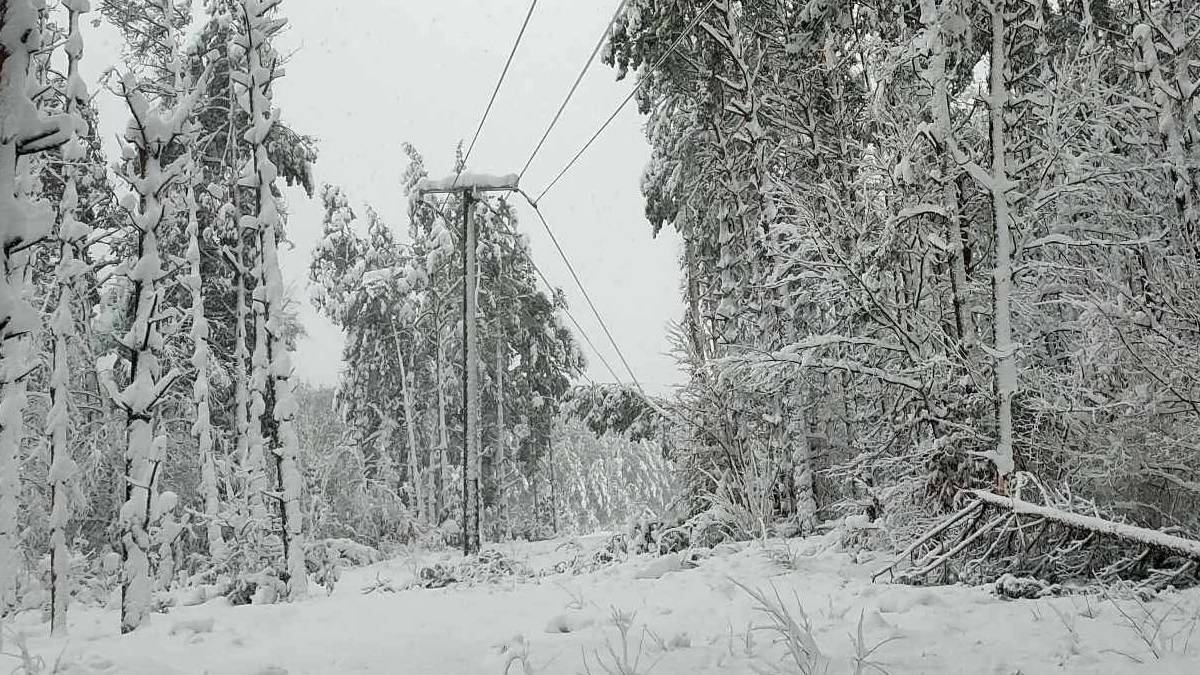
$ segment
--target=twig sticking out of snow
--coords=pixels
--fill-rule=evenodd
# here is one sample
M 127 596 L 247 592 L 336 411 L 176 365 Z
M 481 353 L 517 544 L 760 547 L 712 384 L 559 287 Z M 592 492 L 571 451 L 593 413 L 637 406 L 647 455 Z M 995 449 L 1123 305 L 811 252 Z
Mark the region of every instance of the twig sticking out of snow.
M 604 646 L 608 660 L 597 651 L 592 653 L 597 665 L 606 675 L 646 675 L 652 671 L 662 657 L 649 665 L 645 670 L 641 670 L 641 662 L 645 652 L 645 640 L 649 631 L 644 627 L 635 649 L 630 634 L 635 616 L 634 612 L 624 612 L 613 606 L 611 617 L 611 622 L 618 630 L 620 646 L 619 652 L 610 640 L 606 641 Z M 585 671 L 590 675 L 595 675 L 586 653 L 581 650 Z
M 831 662 L 819 647 L 813 634 L 812 623 L 794 591 L 792 596 L 796 606 L 795 614 L 787 608 L 777 588 L 773 588 L 773 597 L 762 590 L 752 588 L 736 580 L 730 581 L 747 593 L 756 603 L 755 609 L 764 616 L 764 622 L 756 626 L 752 630 L 763 631 L 776 635 L 776 644 L 783 644 L 786 650 L 784 666 L 775 665 L 770 672 L 777 673 L 793 672 L 808 675 L 827 672 Z

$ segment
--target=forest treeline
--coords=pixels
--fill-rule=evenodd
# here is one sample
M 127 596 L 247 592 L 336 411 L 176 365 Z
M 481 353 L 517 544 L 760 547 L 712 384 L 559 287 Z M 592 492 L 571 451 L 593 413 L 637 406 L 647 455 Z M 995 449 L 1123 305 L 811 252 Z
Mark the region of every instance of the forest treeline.
M 676 346 L 690 380 L 678 395 L 673 456 L 698 511 L 723 494 L 748 525 L 784 519 L 807 531 L 820 517 L 868 515 L 903 544 L 953 506 L 965 488 L 984 488 L 1197 535 L 1197 430 L 1200 242 L 1200 4 L 1165 0 L 952 0 L 767 2 L 631 0 L 604 55 L 619 77 L 636 78 L 653 157 L 642 178 L 647 214 L 654 234 L 671 227 L 682 237 L 685 311 Z

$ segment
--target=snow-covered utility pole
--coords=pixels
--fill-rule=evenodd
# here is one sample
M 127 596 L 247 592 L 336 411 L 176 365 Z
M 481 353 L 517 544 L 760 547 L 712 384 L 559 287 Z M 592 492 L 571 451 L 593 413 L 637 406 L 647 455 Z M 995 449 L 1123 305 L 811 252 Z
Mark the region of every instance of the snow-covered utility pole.
M 465 354 L 464 401 L 463 498 L 462 543 L 465 556 L 478 552 L 480 547 L 480 514 L 481 510 L 479 457 L 481 440 L 480 429 L 479 355 L 477 315 L 478 269 L 477 253 L 478 239 L 472 208 L 482 192 L 514 192 L 518 190 L 519 177 L 515 175 L 498 177 L 463 173 L 438 181 L 423 180 L 417 185 L 419 195 L 436 194 L 458 194 L 462 202 L 464 230 L 462 240 L 464 267 L 464 332 Z

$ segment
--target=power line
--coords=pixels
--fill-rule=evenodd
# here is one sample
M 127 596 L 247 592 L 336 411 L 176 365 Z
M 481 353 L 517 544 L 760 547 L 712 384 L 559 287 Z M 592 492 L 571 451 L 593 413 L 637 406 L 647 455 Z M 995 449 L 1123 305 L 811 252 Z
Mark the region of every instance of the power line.
M 465 154 L 462 159 L 461 166 L 455 173 L 455 178 L 452 187 L 456 187 L 461 176 L 462 170 L 466 165 L 476 145 L 504 82 L 539 0 L 532 0 L 530 7 L 524 20 L 508 57 L 471 141 Z M 449 202 L 451 197 L 448 193 L 443 201 L 443 209 Z
M 623 386 L 624 383 L 596 345 L 588 333 L 566 306 L 560 308 L 566 315 L 587 344 L 596 355 L 617 384 Z M 518 246 L 514 246 L 521 251 L 550 293 L 552 299 L 557 290 L 533 259 L 532 254 L 528 249 Z M 509 228 L 506 233 L 514 237 L 520 236 L 517 232 Z M 493 212 L 497 213 L 493 208 Z
M 562 310 L 586 342 L 596 355 L 617 384 L 623 386 L 623 382 L 590 337 L 578 321 L 567 307 L 561 307 Z M 556 290 L 533 260 L 531 255 L 527 253 L 526 256 L 532 266 L 550 292 L 552 298 Z
M 538 206 L 524 191 L 518 190 L 519 194 L 525 197 L 533 209 L 562 259 L 590 308 L 617 354 L 634 385 L 645 395 L 645 391 L 634 373 L 607 324 L 604 320 L 558 240 Z
M 495 87 L 463 160 L 464 167 L 469 158 L 479 138 L 519 47 L 539 0 L 533 0 L 497 83 Z
M 663 407 L 648 394 L 632 370 L 627 360 L 579 277 L 537 204 L 523 191 L 516 191 L 524 197 L 534 210 L 592 311 L 644 401 L 649 407 L 665 418 L 674 418 L 681 423 L 698 428 L 719 441 L 719 437 L 704 425 Z M 584 329 L 567 307 L 561 308 L 619 386 L 624 384 Z M 525 256 L 553 297 L 556 290 L 534 260 L 529 250 L 521 249 Z M 516 236 L 516 232 L 509 227 L 508 234 Z M 592 380 L 584 373 L 585 379 Z
M 621 0 L 617 8 L 592 52 L 548 127 L 522 169 L 519 176 L 523 178 L 558 122 L 562 115 L 610 34 L 614 26 L 629 0 Z
M 720 443 L 720 437 L 706 426 L 674 411 L 663 407 L 652 397 L 648 394 L 630 367 L 628 362 L 609 329 L 590 297 L 557 239 L 537 205 L 522 190 L 516 191 L 525 198 L 538 216 L 592 311 L 619 357 L 645 403 L 665 419 L 674 419 L 684 425 L 696 427 Z M 586 332 L 565 306 L 563 310 L 587 343 L 598 356 L 618 385 L 625 386 Z M 525 251 L 526 257 L 548 289 L 553 293 L 555 289 L 533 259 L 531 253 Z M 517 234 L 510 229 L 511 234 Z
M 570 170 L 611 124 L 625 107 L 637 94 L 645 80 L 639 81 L 629 94 L 597 131 L 562 170 L 538 196 L 536 200 L 529 200 L 536 210 L 536 205 L 563 177 Z M 653 65 L 650 69 L 652 71 L 656 70 L 676 51 L 683 41 L 699 23 L 707 11 L 715 5 L 717 0 L 711 0 L 708 4 L 702 9 L 683 32 L 679 35 L 671 46 Z
M 673 417 L 685 424 L 697 427 L 719 441 L 719 437 L 701 423 L 696 422 L 663 407 L 648 394 L 632 370 L 627 360 L 579 277 L 537 204 L 531 200 L 524 191 L 517 191 L 529 202 L 555 246 L 592 311 L 645 403 L 663 417 L 669 419 Z M 575 318 L 564 308 L 568 316 L 584 338 L 601 359 L 607 368 L 608 364 Z M 530 262 L 548 287 L 553 288 L 545 276 L 533 261 L 531 256 L 527 254 Z M 609 366 L 609 371 L 620 386 L 624 385 Z

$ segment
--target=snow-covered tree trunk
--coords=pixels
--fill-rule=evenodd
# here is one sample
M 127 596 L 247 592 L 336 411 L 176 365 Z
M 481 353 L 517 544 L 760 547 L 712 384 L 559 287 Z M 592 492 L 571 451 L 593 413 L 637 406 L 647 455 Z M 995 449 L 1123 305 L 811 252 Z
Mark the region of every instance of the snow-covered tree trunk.
M 209 324 L 206 316 L 200 253 L 201 237 L 194 186 L 188 186 L 186 195 L 188 244 L 187 257 L 190 268 L 187 284 L 191 291 L 192 305 L 192 338 L 194 347 L 191 364 L 194 370 L 193 395 L 196 416 L 191 432 L 197 439 L 200 458 L 201 479 L 200 494 L 203 500 L 203 512 L 206 519 L 206 530 L 209 555 L 215 560 L 224 559 L 228 553 L 220 520 L 220 503 L 210 401 L 211 392 L 208 372 L 210 359 Z
M 966 159 L 957 139 L 954 122 L 951 114 L 947 67 L 948 51 L 945 23 L 954 19 L 948 7 L 939 8 L 935 0 L 922 0 L 922 17 L 927 26 L 930 57 L 923 76 L 932 88 L 933 137 L 939 142 L 942 161 L 943 200 L 941 205 L 946 211 L 946 227 L 945 238 L 950 258 L 950 277 L 953 296 L 951 300 L 959 339 L 966 355 L 973 354 L 976 344 L 975 328 L 967 295 L 967 280 L 963 238 L 960 220 L 960 207 L 956 179 L 959 170 L 957 164 Z
M 439 524 L 446 509 L 445 496 L 451 480 L 449 457 L 449 435 L 447 420 L 446 381 L 446 353 L 443 335 L 442 304 L 436 291 L 434 297 L 435 305 L 433 315 L 436 345 L 436 372 L 437 402 L 438 446 L 437 458 L 439 478 L 436 515 Z
M 1136 25 L 1131 36 L 1136 45 L 1139 57 L 1135 62 L 1135 70 L 1142 74 L 1147 89 L 1146 98 L 1153 101 L 1153 109 L 1157 114 L 1157 130 L 1169 168 L 1168 174 L 1173 182 L 1173 196 L 1181 227 L 1181 235 L 1195 260 L 1200 261 L 1200 172 L 1195 165 L 1195 149 L 1200 146 L 1200 117 L 1197 113 L 1198 82 L 1194 74 L 1197 50 L 1196 43 L 1200 36 L 1189 24 L 1188 18 L 1191 14 L 1185 3 L 1177 7 L 1172 4 L 1158 8 L 1157 16 L 1143 16 L 1147 22 Z
M 74 334 L 74 318 L 70 309 L 69 280 L 60 280 L 58 306 L 51 320 L 52 348 L 49 389 L 50 405 L 46 420 L 46 430 L 49 438 L 50 532 L 50 614 L 52 635 L 61 635 L 65 631 L 67 606 L 69 599 L 69 552 L 67 547 L 66 530 L 69 520 L 69 497 L 70 483 L 78 469 L 70 454 L 69 435 L 70 398 L 69 339 Z M 63 197 L 62 208 L 72 207 L 77 195 Z M 73 184 L 69 183 L 65 194 L 71 195 L 74 190 Z M 67 260 L 65 252 L 71 245 L 63 244 L 64 264 Z
M 1007 63 L 1005 1 L 994 0 L 990 9 L 992 38 L 991 42 L 988 105 L 990 116 L 990 136 L 992 171 L 987 181 L 992 203 L 995 246 L 996 250 L 993 283 L 994 341 L 997 442 L 991 458 L 997 469 L 1001 485 L 1015 469 L 1012 401 L 1017 385 L 1016 347 L 1013 341 L 1012 309 L 1014 238 L 1012 229 L 1014 224 L 1012 205 L 1009 198 L 1010 189 L 1005 120 L 1005 111 L 1011 102 L 1006 82 Z
M 65 110 L 72 118 L 75 134 L 62 150 L 64 188 L 59 210 L 59 244 L 60 258 L 56 283 L 57 305 L 50 323 L 52 349 L 49 384 L 50 404 L 46 420 L 46 433 L 49 438 L 50 534 L 50 617 L 52 635 L 62 635 L 66 629 L 66 615 L 69 598 L 69 552 L 67 547 L 66 528 L 70 519 L 69 506 L 70 486 L 78 467 L 71 455 L 69 440 L 70 414 L 70 383 L 69 340 L 75 336 L 75 318 L 72 312 L 72 296 L 81 289 L 77 287 L 82 262 L 78 257 L 91 228 L 75 218 L 79 203 L 77 179 L 80 170 L 75 164 L 83 159 L 85 152 L 80 136 L 88 126 L 80 111 L 89 96 L 79 73 L 79 64 L 83 54 L 83 44 L 79 26 L 80 16 L 90 10 L 86 0 L 65 0 L 68 13 L 68 36 L 65 46 L 68 62 L 65 96 Z
M 244 473 L 249 515 L 251 519 L 250 537 L 257 540 L 261 534 L 260 530 L 266 526 L 267 516 L 265 498 L 267 479 L 260 424 L 255 413 L 255 402 L 260 396 L 261 372 L 253 367 L 249 343 L 248 324 L 254 319 L 249 300 L 257 294 L 252 290 L 248 297 L 246 285 L 255 278 L 250 265 L 250 252 L 239 214 L 236 279 L 237 283 L 237 299 L 235 337 L 237 343 L 235 349 L 235 422 L 237 429 L 237 444 L 236 451 Z
M 274 528 L 270 515 L 275 509 L 266 501 L 271 495 L 271 487 L 275 482 L 267 455 L 267 437 L 273 434 L 274 421 L 264 418 L 269 408 L 270 365 L 267 330 L 268 310 L 262 274 L 263 270 L 261 225 L 253 215 L 243 215 L 240 233 L 251 238 L 253 245 L 246 248 L 251 252 L 246 275 L 252 280 L 249 317 L 253 327 L 253 348 L 249 360 L 249 398 L 247 435 L 249 467 L 249 492 L 263 502 L 260 512 L 264 519 L 256 521 L 254 526 L 262 537 L 269 537 Z M 251 206 L 251 212 L 255 212 L 257 207 Z M 252 510 L 258 507 L 252 503 Z
M 552 534 L 557 535 L 559 531 L 559 515 L 558 511 L 559 497 L 557 474 L 555 460 L 555 446 L 552 438 L 547 449 L 548 457 L 550 502 L 551 512 L 551 520 Z M 535 512 L 537 508 L 537 499 L 535 491 L 534 502 Z M 533 483 L 536 485 L 536 476 Z
M 506 347 L 502 328 L 496 342 L 496 431 L 493 469 L 496 485 L 496 501 L 501 512 L 507 538 L 512 539 L 512 522 L 509 490 L 504 489 L 507 463 L 507 429 L 505 425 L 505 403 L 504 388 L 505 374 L 507 370 Z
M 183 532 L 183 526 L 175 516 L 174 512 L 178 505 L 178 495 L 170 490 L 155 496 L 154 504 L 151 515 L 151 522 L 155 524 L 154 541 L 157 552 L 157 562 L 156 589 L 166 591 L 170 589 L 178 566 L 176 551 L 176 545 Z
M 797 521 L 803 532 L 811 532 L 816 523 L 818 506 L 815 495 L 815 474 L 812 449 L 808 436 L 807 421 L 804 414 L 802 401 L 796 403 L 789 425 L 789 438 L 792 448 L 791 454 L 792 480 L 795 492 L 795 504 Z
M 404 354 L 400 351 L 398 333 L 395 333 L 402 381 L 402 388 L 407 444 L 407 456 L 408 476 L 412 491 L 414 508 L 418 522 L 426 522 L 423 478 L 419 467 L 416 428 L 416 416 L 414 412 L 411 389 L 413 385 L 411 373 L 405 365 Z
M 274 458 L 274 497 L 278 500 L 284 561 L 283 571 L 290 599 L 299 599 L 307 594 L 304 533 L 300 501 L 303 481 L 297 462 L 299 448 L 295 427 L 296 404 L 294 398 L 293 369 L 284 336 L 284 288 L 278 255 L 278 237 L 282 219 L 273 189 L 279 171 L 269 157 L 267 139 L 279 116 L 279 110 L 272 108 L 272 84 L 281 74 L 278 57 L 269 42 L 287 23 L 274 14 L 282 0 L 240 0 L 243 32 L 237 36 L 238 45 L 246 55 L 246 71 L 237 74 L 246 94 L 242 101 L 251 121 L 244 135 L 252 154 L 242 175 L 242 184 L 253 189 L 255 196 L 254 213 L 243 218 L 246 229 L 257 232 L 259 248 L 256 270 L 259 286 L 256 290 L 256 344 L 251 365 L 259 374 L 252 378 L 257 386 L 251 406 L 252 423 L 261 423 L 264 447 Z
M 250 545 L 257 548 L 261 532 L 268 518 L 264 498 L 266 490 L 266 475 L 261 443 L 261 431 L 258 422 L 251 424 L 251 358 L 248 326 L 252 318 L 247 285 L 254 282 L 254 276 L 251 272 L 251 249 L 247 245 L 247 234 L 242 228 L 242 200 L 240 195 L 242 159 L 239 150 L 239 139 L 235 137 L 229 141 L 230 162 L 234 170 L 232 185 L 228 187 L 231 198 L 227 211 L 236 242 L 235 249 L 226 255 L 231 255 L 235 285 L 234 369 L 234 427 L 235 437 L 234 454 L 239 465 L 250 523 L 247 532 L 252 541 Z M 231 64 L 229 71 L 229 104 L 227 125 L 230 130 L 238 129 L 238 97 L 237 72 Z
M 274 403 L 270 412 L 273 433 L 267 436 L 267 446 L 275 460 L 276 496 L 281 502 L 280 510 L 288 593 L 291 599 L 299 599 L 307 595 L 307 576 L 302 508 L 300 502 L 303 490 L 303 479 L 298 465 L 299 443 L 295 428 L 296 405 L 294 395 L 294 371 L 283 335 L 284 329 L 283 315 L 284 289 L 279 263 L 275 229 L 274 225 L 262 229 L 265 299 L 271 315 L 266 324 L 270 379 L 268 391 Z M 267 189 L 266 193 L 273 205 L 274 199 Z M 261 151 L 262 159 L 266 159 L 265 146 Z
M 74 127 L 68 116 L 42 117 L 28 95 L 28 71 L 32 54 L 41 48 L 38 13 L 44 6 L 43 0 L 0 0 L 0 610 L 15 600 L 15 577 L 20 563 L 18 513 L 20 493 L 20 451 L 23 434 L 23 415 L 27 401 L 26 378 L 33 367 L 28 336 L 36 330 L 39 318 L 27 301 L 27 276 L 28 248 L 50 233 L 54 215 L 49 205 L 32 203 L 24 196 L 28 183 L 27 166 L 18 158 L 61 145 L 69 138 Z
M 706 346 L 709 340 L 705 335 L 705 323 L 701 309 L 701 282 L 699 269 L 700 265 L 699 257 L 696 251 L 697 246 L 692 237 L 686 237 L 684 243 L 683 261 L 686 277 L 686 289 L 687 329 L 695 359 L 699 363 L 704 363 L 707 358 L 707 351 Z
M 201 176 L 196 157 L 195 138 L 185 138 L 191 164 L 190 176 L 183 190 L 183 196 L 186 207 L 186 232 L 188 243 L 186 258 L 189 268 L 185 284 L 191 294 L 191 337 L 194 345 L 191 363 L 194 373 L 192 394 L 195 416 L 191 431 L 198 445 L 201 480 L 199 491 L 203 504 L 208 551 L 213 560 L 223 560 L 228 554 L 220 520 L 220 503 L 213 431 L 211 417 L 209 368 L 210 360 L 210 329 L 206 315 L 201 262 L 201 235 L 196 194 Z M 169 42 L 174 52 L 171 67 L 174 73 L 176 91 L 182 95 L 186 89 L 184 61 L 178 51 L 179 42 L 173 22 L 168 19 L 166 23 Z M 163 16 L 172 16 L 169 4 L 164 7 Z M 170 554 L 174 540 L 173 536 L 165 551 Z
M 161 392 L 159 388 L 159 360 L 156 352 L 161 344 L 155 315 L 160 297 L 155 284 L 163 273 L 156 234 L 157 224 L 143 230 L 139 221 L 138 253 L 137 264 L 129 276 L 134 285 L 133 324 L 121 343 L 132 351 L 131 384 L 118 398 L 126 410 L 126 448 L 124 461 L 125 499 L 119 518 L 122 560 L 122 633 L 129 632 L 137 628 L 149 613 L 150 590 L 148 550 L 150 546 L 149 513 L 155 467 L 151 458 L 156 441 L 154 433 L 153 408 Z M 163 207 L 157 202 L 157 189 L 145 197 L 146 209 L 135 215 L 145 217 L 156 211 L 161 215 Z M 152 172 L 162 174 L 156 157 L 143 178 L 149 179 Z

